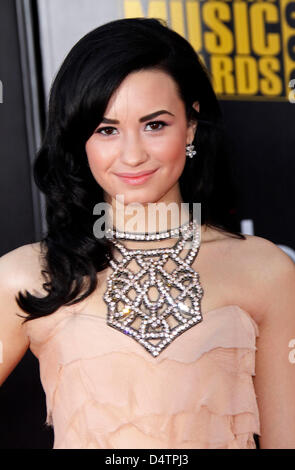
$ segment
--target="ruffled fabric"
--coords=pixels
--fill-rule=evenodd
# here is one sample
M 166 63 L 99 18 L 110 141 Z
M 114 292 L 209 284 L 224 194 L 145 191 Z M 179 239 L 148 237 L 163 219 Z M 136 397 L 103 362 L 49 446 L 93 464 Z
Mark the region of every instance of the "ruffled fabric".
M 259 334 L 258 327 L 250 315 L 235 304 L 205 313 L 203 321 L 183 333 L 155 358 L 133 339 L 108 326 L 105 320 L 93 315 L 65 310 L 64 311 L 26 323 L 32 351 L 39 359 L 41 381 L 46 394 L 47 412 L 46 424 L 54 427 L 54 448 L 88 448 L 121 449 L 148 448 L 152 449 L 195 448 L 225 449 L 256 448 L 253 433 L 260 435 L 259 415 L 254 387 L 256 338 Z

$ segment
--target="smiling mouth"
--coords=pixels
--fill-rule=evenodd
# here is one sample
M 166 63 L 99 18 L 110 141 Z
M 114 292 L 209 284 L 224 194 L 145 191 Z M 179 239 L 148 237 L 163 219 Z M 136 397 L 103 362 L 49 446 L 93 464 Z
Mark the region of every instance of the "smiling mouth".
M 147 171 L 146 172 L 132 173 L 123 173 L 115 174 L 117 173 L 114 174 L 123 180 L 123 181 L 132 184 L 139 184 L 143 183 L 157 171 L 157 169 L 153 170 Z

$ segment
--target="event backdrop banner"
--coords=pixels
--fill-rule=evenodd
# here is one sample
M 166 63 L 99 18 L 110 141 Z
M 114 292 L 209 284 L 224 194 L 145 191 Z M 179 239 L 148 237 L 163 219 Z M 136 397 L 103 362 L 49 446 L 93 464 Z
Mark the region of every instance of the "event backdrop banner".
M 295 2 L 290 0 L 256 1 L 235 0 L 221 1 L 172 0 L 168 2 L 164 0 L 157 0 L 146 2 L 139 0 L 124 0 L 124 13 L 126 17 L 148 16 L 162 17 L 180 34 L 187 38 L 205 62 L 213 77 L 215 90 L 221 99 L 229 98 L 264 99 L 289 99 L 294 103 L 295 73 Z
M 49 85 L 62 57 L 73 44 L 80 36 L 102 23 L 121 17 L 154 17 L 163 19 L 176 31 L 188 40 L 204 61 L 213 78 L 215 90 L 221 99 L 257 99 L 288 100 L 295 103 L 295 1 L 287 0 L 228 0 L 224 1 L 202 0 L 110 0 L 106 3 L 98 0 L 88 0 L 82 4 L 82 0 L 39 0 L 45 62 L 51 62 L 51 70 L 47 67 L 49 74 Z
M 207 0 L 101 0 L 38 0 L 39 19 L 45 93 L 48 95 L 52 81 L 62 61 L 73 45 L 85 34 L 99 25 L 118 18 L 137 17 L 154 17 L 163 19 L 176 31 L 188 39 L 206 65 L 212 78 L 212 83 L 222 106 L 232 151 L 232 167 L 239 193 L 237 212 L 240 218 L 242 232 L 267 238 L 278 244 L 295 261 L 294 185 L 293 180 L 295 172 L 294 155 L 295 81 L 295 0 L 227 0 L 223 1 Z

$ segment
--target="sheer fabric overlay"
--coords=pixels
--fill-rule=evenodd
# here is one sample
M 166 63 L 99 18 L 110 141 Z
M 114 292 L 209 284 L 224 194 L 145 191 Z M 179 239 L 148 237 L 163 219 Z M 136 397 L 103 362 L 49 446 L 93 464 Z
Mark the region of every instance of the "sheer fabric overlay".
M 76 307 L 67 307 L 51 315 L 28 322 L 24 325 L 30 340 L 30 349 L 39 360 L 41 382 L 46 394 L 47 416 L 45 424 L 54 428 L 54 449 L 66 448 L 87 449 L 93 448 L 116 449 L 174 449 L 225 449 L 256 448 L 253 434 L 260 434 L 259 414 L 254 387 L 256 339 L 259 334 L 258 325 L 247 312 L 236 305 L 230 305 L 204 313 L 202 322 L 183 332 L 157 357 L 152 357 L 142 346 L 126 335 L 108 326 L 104 318 L 90 314 Z

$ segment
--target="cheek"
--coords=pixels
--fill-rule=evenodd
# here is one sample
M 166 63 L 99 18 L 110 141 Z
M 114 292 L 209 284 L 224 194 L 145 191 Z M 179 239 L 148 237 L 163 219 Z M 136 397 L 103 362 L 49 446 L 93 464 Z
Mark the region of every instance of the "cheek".
M 185 153 L 185 138 L 182 134 L 180 135 L 172 136 L 171 138 L 162 142 L 158 149 L 158 156 L 159 160 L 165 164 L 169 165 L 183 166 L 186 158 Z
M 106 186 L 106 180 L 105 175 L 107 171 L 108 167 L 108 158 L 106 158 L 106 154 L 103 150 L 103 146 L 98 146 L 94 141 L 90 139 L 86 144 L 85 149 L 90 170 L 94 178 L 99 185 L 104 189 L 109 189 Z
M 89 139 L 86 144 L 85 148 L 88 161 L 90 169 L 96 176 L 103 173 L 108 167 L 110 163 L 110 156 L 107 150 L 104 145 L 97 145 L 94 139 Z

